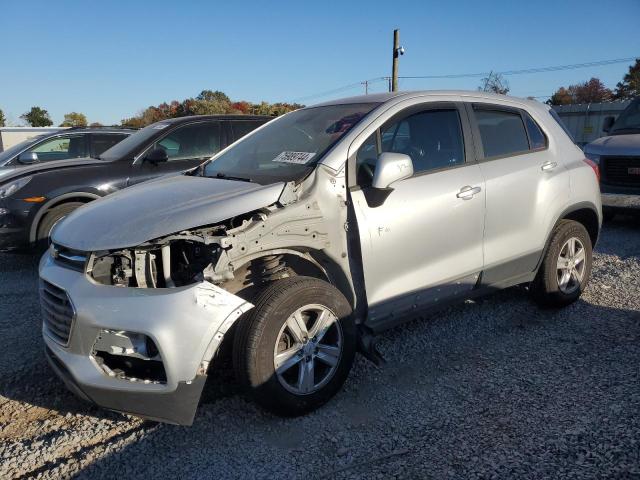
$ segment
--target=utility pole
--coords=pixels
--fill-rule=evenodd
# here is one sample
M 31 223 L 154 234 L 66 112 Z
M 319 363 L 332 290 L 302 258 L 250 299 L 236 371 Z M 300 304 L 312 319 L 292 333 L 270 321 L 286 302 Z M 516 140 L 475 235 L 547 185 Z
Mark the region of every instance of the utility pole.
M 368 85 L 369 81 L 367 80 L 364 81 L 360 83 L 363 85 L 364 85 L 365 89 L 365 95 L 368 95 Z
M 399 56 L 404 54 L 404 49 L 400 46 L 399 41 L 399 30 L 395 29 L 393 33 L 394 38 L 393 51 L 392 75 L 391 82 L 391 87 L 390 91 L 398 91 L 398 70 Z

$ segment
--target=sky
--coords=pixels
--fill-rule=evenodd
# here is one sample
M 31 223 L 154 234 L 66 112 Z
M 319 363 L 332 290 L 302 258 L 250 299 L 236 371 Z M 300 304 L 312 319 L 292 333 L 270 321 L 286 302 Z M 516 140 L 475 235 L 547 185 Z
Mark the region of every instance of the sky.
M 69 111 L 83 112 L 91 123 L 116 124 L 150 105 L 196 96 L 202 89 L 221 90 L 235 100 L 312 103 L 364 93 L 360 81 L 391 75 L 392 31 L 398 27 L 405 54 L 400 60 L 399 75 L 441 75 L 535 68 L 640 56 L 640 0 L 593 1 L 589 0 L 488 1 L 350 1 L 241 1 L 230 2 L 189 0 L 119 1 L 24 1 L 0 2 L 0 107 L 11 124 L 21 125 L 20 115 L 37 105 L 47 110 L 57 126 Z M 594 75 L 612 89 L 628 70 L 629 63 L 506 77 L 513 96 L 550 96 L 559 86 L 586 81 Z M 481 78 L 401 80 L 400 90 L 441 89 L 477 89 Z M 372 83 L 370 91 L 386 91 L 386 82 Z

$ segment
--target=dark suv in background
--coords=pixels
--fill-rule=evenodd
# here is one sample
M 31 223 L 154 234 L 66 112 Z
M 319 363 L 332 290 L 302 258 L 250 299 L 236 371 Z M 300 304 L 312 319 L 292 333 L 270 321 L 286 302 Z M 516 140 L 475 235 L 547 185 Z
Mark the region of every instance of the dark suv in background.
M 225 115 L 185 117 L 161 121 L 146 127 L 129 136 L 95 158 L 83 158 L 43 161 L 17 168 L 9 172 L 0 173 L 0 250 L 21 249 L 39 244 L 46 245 L 50 231 L 57 221 L 84 204 L 118 190 L 163 175 L 181 172 L 195 167 L 227 146 L 273 118 L 264 116 Z
M 610 219 L 617 213 L 623 211 L 633 211 L 640 212 L 640 98 L 636 98 L 620 115 L 615 121 L 613 116 L 605 118 L 603 130 L 608 134 L 585 146 L 584 151 L 587 158 L 599 164 L 601 174 L 600 185 L 602 196 L 603 213 L 606 219 Z
M 51 134 L 41 135 L 28 139 L 13 146 L 0 153 L 0 167 L 7 167 L 59 160 L 90 157 L 96 158 L 105 151 L 135 132 L 135 130 L 116 127 L 106 127 L 86 128 L 82 127 L 62 130 Z

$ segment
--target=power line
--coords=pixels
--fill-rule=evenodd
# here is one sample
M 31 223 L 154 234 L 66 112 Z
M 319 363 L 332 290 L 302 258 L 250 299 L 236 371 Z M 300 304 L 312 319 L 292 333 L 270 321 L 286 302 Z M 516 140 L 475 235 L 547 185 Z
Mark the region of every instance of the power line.
M 434 79 L 457 78 L 477 77 L 489 75 L 489 73 L 499 74 L 505 76 L 512 75 L 537 73 L 567 70 L 608 65 L 627 62 L 634 61 L 636 57 L 605 60 L 575 64 L 569 64 L 557 66 L 540 67 L 517 70 L 513 70 L 489 72 L 482 72 L 461 74 L 443 75 L 402 76 L 399 78 L 408 79 Z
M 504 76 L 539 73 L 603 66 L 628 62 L 635 61 L 637 57 L 622 58 L 603 60 L 573 64 L 568 64 L 555 66 L 539 67 L 515 70 L 497 71 L 492 72 Z M 298 98 L 294 102 L 296 103 L 301 101 L 324 97 L 358 88 L 362 88 L 363 83 L 367 83 L 368 87 L 372 84 L 384 81 L 387 82 L 389 77 L 377 77 L 372 79 L 346 85 L 327 91 Z M 490 72 L 476 72 L 474 73 L 464 73 L 456 74 L 434 75 L 399 76 L 399 79 L 445 79 L 468 78 L 474 78 L 487 76 Z
M 295 103 L 315 98 L 323 97 L 349 90 L 356 88 L 362 88 L 362 84 L 366 82 L 369 86 L 374 83 L 382 81 L 386 81 L 386 77 L 378 77 L 376 78 L 370 79 L 363 81 L 346 85 L 330 90 L 320 93 L 298 98 L 293 101 Z

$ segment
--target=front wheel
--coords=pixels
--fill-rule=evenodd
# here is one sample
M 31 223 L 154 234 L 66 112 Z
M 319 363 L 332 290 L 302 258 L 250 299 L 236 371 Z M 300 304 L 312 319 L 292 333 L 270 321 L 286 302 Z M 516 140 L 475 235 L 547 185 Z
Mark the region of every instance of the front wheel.
M 550 307 L 563 307 L 578 299 L 586 287 L 590 276 L 592 265 L 592 246 L 590 237 L 584 226 L 576 221 L 568 220 L 561 220 L 553 230 L 548 248 L 542 263 L 535 279 L 531 286 L 531 290 L 534 300 L 543 306 Z
M 43 249 L 47 249 L 50 235 L 53 228 L 56 224 L 70 213 L 84 204 L 80 202 L 67 202 L 54 207 L 46 213 L 38 225 L 36 243 L 36 247 Z
M 324 281 L 307 277 L 293 277 L 276 281 L 265 288 L 255 299 L 255 306 L 240 322 L 234 338 L 234 368 L 239 381 L 245 386 L 257 403 L 277 414 L 287 416 L 297 416 L 316 409 L 331 399 L 340 389 L 347 377 L 353 363 L 356 349 L 356 330 L 350 305 L 340 291 Z

